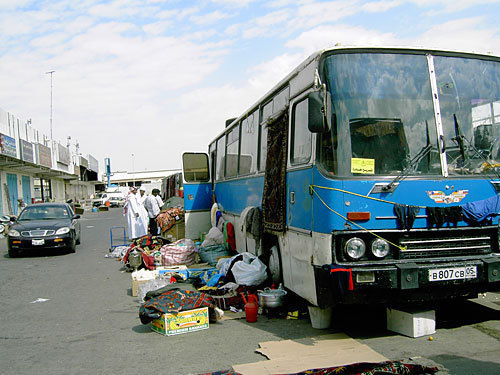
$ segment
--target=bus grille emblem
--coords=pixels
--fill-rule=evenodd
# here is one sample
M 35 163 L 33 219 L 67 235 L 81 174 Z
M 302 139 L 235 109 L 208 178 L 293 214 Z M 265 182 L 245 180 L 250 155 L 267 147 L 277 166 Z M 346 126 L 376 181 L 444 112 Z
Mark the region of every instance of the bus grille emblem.
M 468 190 L 457 190 L 448 195 L 441 191 L 427 191 L 428 196 L 437 203 L 444 203 L 448 204 L 453 203 L 457 203 L 461 201 L 468 193 Z

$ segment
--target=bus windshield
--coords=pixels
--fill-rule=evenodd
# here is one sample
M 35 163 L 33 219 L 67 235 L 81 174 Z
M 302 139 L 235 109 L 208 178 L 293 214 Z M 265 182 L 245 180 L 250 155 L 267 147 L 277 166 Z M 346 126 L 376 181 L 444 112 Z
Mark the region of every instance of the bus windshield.
M 338 171 L 328 171 L 341 175 L 397 175 L 403 172 L 409 175 L 438 175 L 442 173 L 430 77 L 427 58 L 422 54 L 363 53 L 332 54 L 324 60 L 327 86 L 331 93 L 333 111 L 336 116 L 335 138 L 338 149 L 333 151 L 338 159 Z M 435 56 L 434 60 L 448 166 L 444 166 L 451 174 L 472 175 L 490 172 L 500 160 L 499 130 L 500 120 L 500 64 L 490 61 L 466 58 Z M 322 166 L 328 169 L 329 162 Z

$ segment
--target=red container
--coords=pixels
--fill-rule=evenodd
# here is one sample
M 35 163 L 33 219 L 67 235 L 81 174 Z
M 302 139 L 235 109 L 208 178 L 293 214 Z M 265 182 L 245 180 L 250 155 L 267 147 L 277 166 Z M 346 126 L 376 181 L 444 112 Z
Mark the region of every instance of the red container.
M 242 296 L 245 303 L 245 307 L 246 321 L 249 322 L 257 322 L 258 306 L 258 301 L 257 296 L 250 294 L 248 296 L 248 302 L 243 293 L 241 293 Z

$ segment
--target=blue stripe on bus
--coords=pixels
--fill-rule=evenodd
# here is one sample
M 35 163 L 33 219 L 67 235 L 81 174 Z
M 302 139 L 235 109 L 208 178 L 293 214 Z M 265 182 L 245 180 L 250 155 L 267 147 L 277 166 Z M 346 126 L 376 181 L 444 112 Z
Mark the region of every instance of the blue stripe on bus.
M 314 180 L 314 185 L 347 191 L 365 196 L 369 193 L 375 183 L 388 183 L 391 179 L 379 180 L 352 180 L 330 179 L 321 174 L 315 166 L 314 168 L 287 172 L 287 194 L 286 198 L 287 226 L 322 233 L 330 233 L 335 230 L 344 230 L 346 221 L 339 214 L 346 217 L 348 212 L 370 212 L 370 220 L 358 224 L 369 230 L 397 229 L 396 219 L 375 219 L 379 217 L 395 217 L 393 204 L 382 202 L 337 191 L 319 188 L 315 189 L 326 204 L 337 213 L 333 212 L 322 203 L 316 195 L 310 196 L 309 187 Z M 449 207 L 483 199 L 496 195 L 494 187 L 487 179 L 469 180 L 452 179 L 434 180 L 402 180 L 393 193 L 384 194 L 376 193 L 368 196 L 399 204 L 429 207 Z M 248 206 L 261 206 L 264 181 L 263 175 L 249 178 L 236 179 L 217 183 L 215 190 L 216 198 L 223 211 L 238 215 Z M 459 202 L 449 203 L 437 203 L 428 195 L 435 191 L 434 198 L 440 195 L 453 199 L 453 192 L 458 193 L 461 189 L 468 192 Z M 424 218 L 416 218 L 413 228 L 427 228 L 427 220 Z M 208 209 L 211 204 L 211 195 L 208 193 L 205 205 Z M 295 204 L 290 204 L 292 190 L 295 194 Z M 203 205 L 186 206 L 186 211 Z M 419 215 L 426 215 L 425 209 L 421 209 Z M 184 185 L 185 195 L 189 190 L 188 185 Z M 497 224 L 499 219 L 494 218 L 492 223 Z M 463 221 L 458 226 L 468 226 Z M 352 229 L 360 229 L 352 224 Z

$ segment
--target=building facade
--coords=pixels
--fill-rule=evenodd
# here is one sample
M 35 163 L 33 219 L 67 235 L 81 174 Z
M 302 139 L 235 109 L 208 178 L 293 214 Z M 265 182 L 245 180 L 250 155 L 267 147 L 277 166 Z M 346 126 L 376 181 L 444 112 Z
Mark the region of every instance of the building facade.
M 49 138 L 31 126 L 31 120 L 25 121 L 0 108 L 0 215 L 18 215 L 18 198 L 29 204 L 52 201 L 57 202 L 63 202 L 69 199 L 76 201 L 86 200 L 94 193 L 99 173 L 97 160 L 90 155 L 83 157 L 79 152 L 78 147 L 65 146 Z

